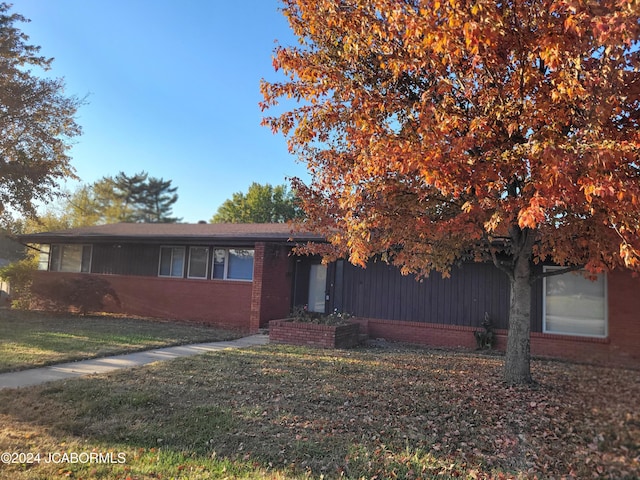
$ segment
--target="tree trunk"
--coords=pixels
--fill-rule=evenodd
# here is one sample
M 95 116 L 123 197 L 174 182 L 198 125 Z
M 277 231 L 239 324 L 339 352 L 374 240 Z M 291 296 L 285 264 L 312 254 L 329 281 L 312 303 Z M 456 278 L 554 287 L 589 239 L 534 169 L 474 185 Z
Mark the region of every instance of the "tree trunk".
M 516 258 L 513 273 L 510 284 L 511 289 L 510 300 L 509 323 L 504 375 L 505 381 L 509 384 L 524 384 L 532 382 L 530 367 L 530 311 L 531 303 L 530 268 L 529 258 L 526 254 Z

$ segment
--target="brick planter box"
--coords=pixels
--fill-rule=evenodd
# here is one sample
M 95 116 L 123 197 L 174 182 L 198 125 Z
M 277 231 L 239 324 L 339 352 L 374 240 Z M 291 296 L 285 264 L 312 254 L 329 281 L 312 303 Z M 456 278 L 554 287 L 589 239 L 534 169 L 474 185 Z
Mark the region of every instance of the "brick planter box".
M 325 348 L 349 348 L 358 345 L 359 341 L 359 323 L 351 323 L 344 325 L 335 326 L 300 322 L 295 322 L 288 319 L 274 320 L 269 323 L 269 339 L 271 343 L 310 346 Z

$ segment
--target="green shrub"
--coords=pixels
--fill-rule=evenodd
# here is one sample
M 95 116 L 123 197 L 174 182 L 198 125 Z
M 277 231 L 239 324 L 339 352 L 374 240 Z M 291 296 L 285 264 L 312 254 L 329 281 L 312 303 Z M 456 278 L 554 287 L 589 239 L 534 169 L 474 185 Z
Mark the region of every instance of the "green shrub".
M 290 318 L 297 322 L 327 325 L 332 325 L 334 326 L 348 324 L 352 315 L 348 313 L 340 312 L 336 309 L 333 313 L 327 314 L 309 311 L 307 305 L 302 306 L 295 306 L 290 315 Z
M 11 285 L 11 304 L 13 308 L 25 309 L 29 308 L 32 298 L 32 274 L 37 268 L 37 259 L 34 257 L 28 257 L 14 262 L 0 269 L 0 277 Z

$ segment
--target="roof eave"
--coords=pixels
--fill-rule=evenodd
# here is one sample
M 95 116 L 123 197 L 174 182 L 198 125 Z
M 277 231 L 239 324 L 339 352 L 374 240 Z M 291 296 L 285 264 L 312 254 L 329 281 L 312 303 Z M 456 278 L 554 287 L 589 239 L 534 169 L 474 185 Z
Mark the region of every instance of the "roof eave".
M 61 233 L 56 234 L 48 233 L 46 234 L 30 234 L 17 236 L 18 240 L 24 244 L 78 243 L 135 243 L 158 244 L 177 243 L 184 244 L 223 243 L 251 245 L 260 242 L 293 245 L 297 243 L 318 242 L 325 242 L 324 238 L 316 235 L 268 236 L 263 235 L 249 236 L 226 236 L 204 235 L 200 236 L 168 235 L 159 236 L 155 235 L 72 235 Z

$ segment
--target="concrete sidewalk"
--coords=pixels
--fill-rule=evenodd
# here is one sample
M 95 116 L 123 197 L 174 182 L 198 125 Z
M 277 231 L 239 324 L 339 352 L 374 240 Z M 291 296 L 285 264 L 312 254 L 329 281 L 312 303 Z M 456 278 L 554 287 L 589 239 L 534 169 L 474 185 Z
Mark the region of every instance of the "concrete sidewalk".
M 168 347 L 108 357 L 78 361 L 53 365 L 45 367 L 0 374 L 0 389 L 26 387 L 53 381 L 109 372 L 120 369 L 135 367 L 161 361 L 230 349 L 234 349 L 267 344 L 269 340 L 268 335 L 257 334 L 235 340 Z

